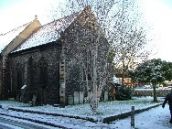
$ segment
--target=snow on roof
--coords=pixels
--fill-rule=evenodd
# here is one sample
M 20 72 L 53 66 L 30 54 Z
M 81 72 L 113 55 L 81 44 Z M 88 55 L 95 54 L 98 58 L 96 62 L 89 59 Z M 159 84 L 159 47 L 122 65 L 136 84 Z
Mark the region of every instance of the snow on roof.
M 2 51 L 14 38 L 20 34 L 20 32 L 22 32 L 26 27 L 26 26 L 30 24 L 31 23 L 26 23 L 28 24 L 25 24 L 14 29 L 6 33 L 2 34 L 0 34 L 0 52 L 2 52 Z
M 64 31 L 74 20 L 77 17 L 78 13 L 76 13 L 71 15 L 70 15 L 66 17 L 56 20 L 45 25 L 41 27 L 38 31 L 31 35 L 31 37 L 29 38 L 15 50 L 13 52 L 21 51 L 27 49 L 31 48 L 45 44 L 55 41 L 60 38 L 60 33 Z

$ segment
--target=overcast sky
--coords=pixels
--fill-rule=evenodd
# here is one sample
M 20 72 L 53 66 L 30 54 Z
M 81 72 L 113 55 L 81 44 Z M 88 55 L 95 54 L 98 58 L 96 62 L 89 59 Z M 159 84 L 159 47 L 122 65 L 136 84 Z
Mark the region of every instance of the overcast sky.
M 148 25 L 149 31 L 149 36 L 152 40 L 149 43 L 152 48 L 153 46 L 153 53 L 152 57 L 161 58 L 165 60 L 172 61 L 172 8 L 172 0 L 137 0 L 140 2 L 141 10 L 143 11 L 143 15 L 146 23 Z M 55 8 L 55 6 L 59 6 L 57 7 L 60 8 L 64 5 L 64 0 L 0 0 L 0 14 L 1 18 L 0 23 L 0 33 L 3 33 L 8 31 L 11 29 L 31 21 L 32 20 L 33 20 L 35 15 L 38 15 L 38 17 L 42 24 L 44 24 L 48 22 L 52 19 L 51 12 L 51 8 Z
M 161 58 L 165 60 L 172 61 L 172 22 L 172 0 L 140 0 L 144 15 L 145 20 L 147 23 L 150 30 L 150 36 L 152 40 L 152 41 L 149 42 L 152 44 L 153 48 L 153 54 L 155 54 L 151 57 L 157 57 Z
M 0 23 L 0 33 L 8 31 L 11 29 L 31 21 L 34 19 L 35 15 L 38 15 L 38 19 L 40 20 L 42 24 L 44 24 L 48 22 L 53 18 L 51 14 L 52 12 L 52 8 L 55 8 L 55 6 L 59 6 L 56 8 L 60 8 L 63 4 L 64 6 L 64 0 L 0 0 L 0 14 L 1 18 Z

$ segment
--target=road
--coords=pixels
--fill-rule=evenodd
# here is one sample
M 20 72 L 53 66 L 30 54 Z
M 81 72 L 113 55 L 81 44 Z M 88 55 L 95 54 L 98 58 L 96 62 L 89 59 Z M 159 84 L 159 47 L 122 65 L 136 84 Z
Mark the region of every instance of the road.
M 10 117 L 8 116 L 4 116 L 0 115 L 0 129 L 52 129 L 55 127 L 52 127 L 44 125 L 38 124 L 33 122 L 29 122 L 29 121 L 19 119 Z

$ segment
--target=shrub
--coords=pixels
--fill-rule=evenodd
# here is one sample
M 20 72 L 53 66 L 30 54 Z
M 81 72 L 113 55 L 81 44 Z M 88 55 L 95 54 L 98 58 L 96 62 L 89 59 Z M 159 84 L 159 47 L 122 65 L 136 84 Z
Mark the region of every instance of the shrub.
M 130 88 L 126 86 L 121 86 L 117 88 L 116 95 L 115 96 L 117 100 L 126 100 L 131 99 L 132 95 L 132 91 L 131 88 Z

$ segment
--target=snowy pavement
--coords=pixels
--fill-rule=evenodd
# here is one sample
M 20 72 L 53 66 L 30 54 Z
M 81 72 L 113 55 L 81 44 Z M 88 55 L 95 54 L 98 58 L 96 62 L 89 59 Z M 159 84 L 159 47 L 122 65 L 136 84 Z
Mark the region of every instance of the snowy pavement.
M 55 128 L 51 126 L 47 126 L 42 124 L 37 124 L 39 123 L 32 122 L 25 120 L 13 118 L 14 117 L 2 116 L 0 114 L 0 129 L 58 129 L 57 127 Z
M 150 109 L 150 110 L 136 115 L 135 118 L 135 127 L 138 129 L 172 129 L 172 124 L 169 123 L 170 115 L 170 113 L 168 109 L 168 106 L 167 106 L 163 109 L 160 105 L 159 107 L 152 109 Z M 131 129 L 130 124 L 131 119 L 129 118 L 128 118 L 121 120 L 112 122 L 111 127 L 114 127 L 114 129 Z

